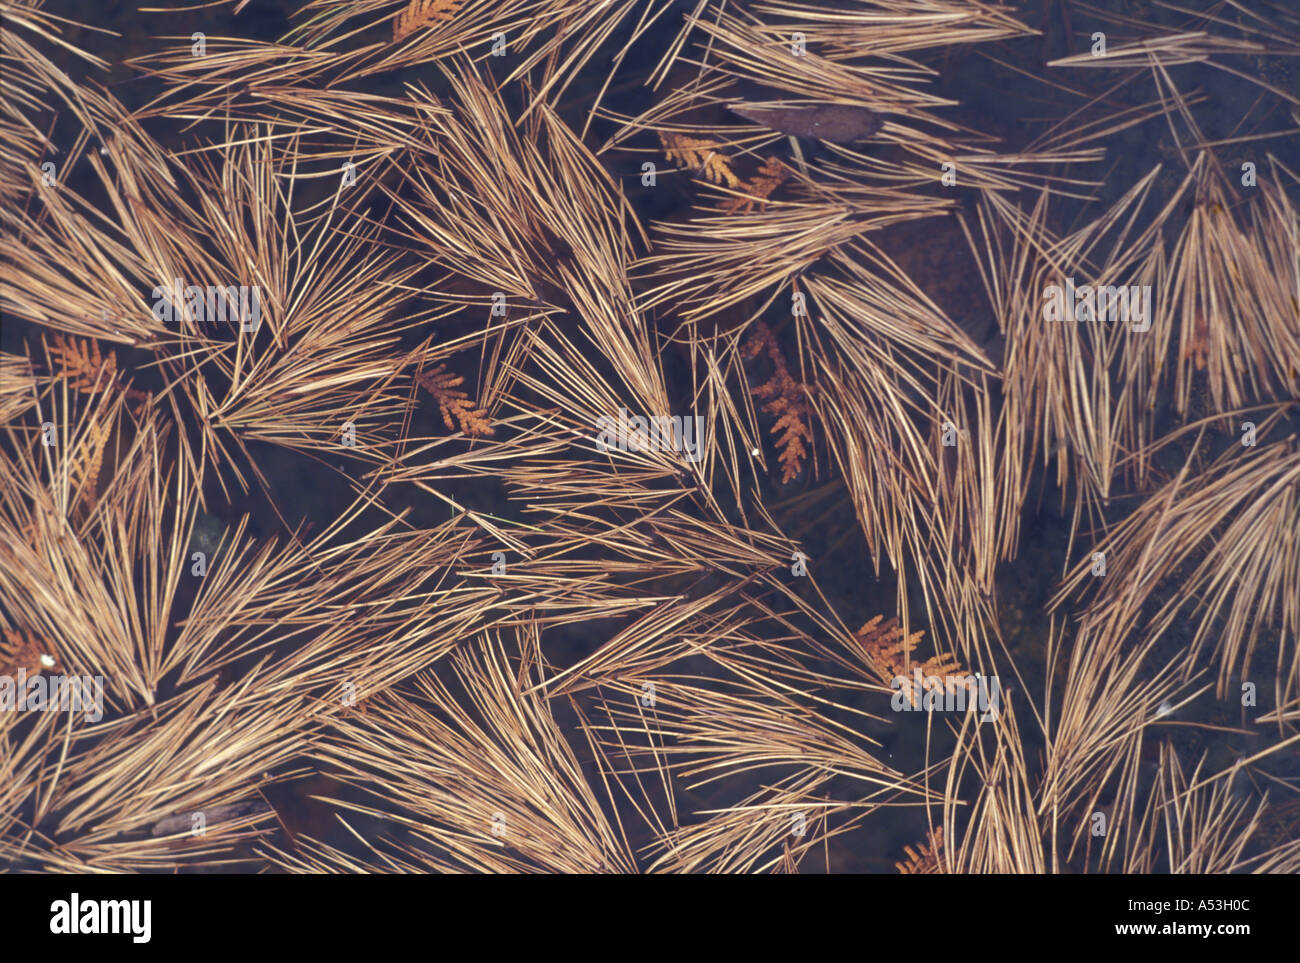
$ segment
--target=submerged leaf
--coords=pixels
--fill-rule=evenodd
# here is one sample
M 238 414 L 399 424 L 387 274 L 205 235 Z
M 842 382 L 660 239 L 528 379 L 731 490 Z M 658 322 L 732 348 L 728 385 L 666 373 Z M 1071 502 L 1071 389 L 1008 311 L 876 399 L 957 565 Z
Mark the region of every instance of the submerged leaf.
M 807 106 L 762 107 L 743 103 L 729 106 L 733 112 L 749 120 L 790 136 L 821 139 L 837 143 L 848 143 L 866 138 L 878 132 L 883 123 L 883 116 L 869 109 L 852 105 L 830 104 Z

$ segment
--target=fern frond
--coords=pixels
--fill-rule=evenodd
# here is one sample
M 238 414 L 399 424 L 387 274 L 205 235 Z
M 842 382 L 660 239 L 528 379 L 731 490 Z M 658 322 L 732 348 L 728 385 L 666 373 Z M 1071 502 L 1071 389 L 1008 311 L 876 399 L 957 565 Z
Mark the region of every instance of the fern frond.
M 89 425 L 84 439 L 74 455 L 69 468 L 70 485 L 79 492 L 81 501 L 88 510 L 93 510 L 98 500 L 98 479 L 100 474 L 104 452 L 110 431 L 96 421 L 92 421 Z
M 905 637 L 895 618 L 882 622 L 882 616 L 876 616 L 861 627 L 855 634 L 858 643 L 869 657 L 874 670 L 883 684 L 892 688 L 896 678 L 909 679 L 918 668 L 924 677 L 959 676 L 967 675 L 955 658 L 947 653 L 941 653 L 923 661 L 915 660 L 910 656 L 925 633 L 921 630 Z M 915 709 L 915 694 L 909 684 L 900 689 Z
M 98 343 L 90 339 L 68 338 L 61 334 L 55 334 L 49 353 L 50 360 L 58 367 L 54 377 L 66 380 L 73 389 L 87 393 L 97 393 L 110 387 L 115 381 L 117 363 L 115 354 L 110 351 L 106 357 L 102 356 Z
M 54 378 L 67 381 L 69 388 L 84 393 L 97 393 L 111 389 L 140 405 L 148 403 L 151 399 L 147 393 L 123 385 L 118 377 L 116 355 L 111 351 L 102 356 L 98 342 L 92 339 L 69 338 L 56 333 L 53 344 L 49 349 L 49 357 L 54 369 Z

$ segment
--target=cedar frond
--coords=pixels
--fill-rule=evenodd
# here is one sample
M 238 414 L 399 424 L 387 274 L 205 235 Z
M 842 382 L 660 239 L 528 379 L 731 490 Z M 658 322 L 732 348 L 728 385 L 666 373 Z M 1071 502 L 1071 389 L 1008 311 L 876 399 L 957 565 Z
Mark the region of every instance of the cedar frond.
M 454 430 L 453 417 L 459 425 L 460 430 L 467 435 L 476 437 L 495 434 L 487 414 L 477 409 L 473 401 L 468 399 L 466 393 L 457 389 L 464 381 L 464 377 L 445 372 L 445 366 L 439 365 L 433 372 L 420 373 L 415 376 L 420 385 L 437 399 L 445 424 L 449 430 Z
M 1197 371 L 1204 371 L 1208 363 L 1210 343 L 1209 332 L 1209 327 L 1204 315 L 1197 316 L 1187 347 L 1183 350 L 1180 360 L 1192 360 Z
M 772 379 L 752 389 L 752 394 L 761 399 L 769 399 L 762 409 L 777 418 L 771 430 L 779 450 L 783 485 L 799 475 L 808 453 L 805 441 L 811 446 L 813 438 L 809 423 L 811 411 L 807 401 L 808 387 L 794 380 L 790 374 L 784 357 L 770 329 L 763 322 L 757 322 L 754 331 L 742 349 L 747 357 L 752 358 L 765 348 L 774 368 Z
M 871 660 L 877 675 L 885 685 L 892 687 L 897 678 L 909 679 L 918 668 L 924 677 L 966 674 L 954 657 L 945 652 L 922 661 L 912 659 L 911 654 L 924 634 L 923 630 L 904 637 L 895 617 L 882 622 L 883 616 L 874 616 L 855 633 L 856 639 Z M 902 685 L 901 690 L 915 709 L 915 695 L 910 685 Z
M 92 339 L 68 338 L 61 334 L 55 334 L 49 353 L 50 359 L 59 367 L 54 377 L 65 380 L 75 390 L 87 393 L 95 393 L 105 390 L 114 383 L 116 372 L 116 356 L 111 350 L 106 357 L 102 357 L 98 342 Z
M 148 394 L 121 384 L 117 375 L 117 361 L 114 351 L 102 356 L 98 342 L 92 339 L 82 339 L 56 334 L 48 353 L 51 361 L 57 368 L 53 377 L 65 380 L 72 389 L 85 393 L 97 393 L 111 388 L 120 394 L 140 404 L 146 403 L 151 399 Z
M 722 209 L 732 213 L 743 211 L 747 212 L 752 211 L 756 203 L 760 211 L 765 210 L 767 201 L 775 191 L 787 178 L 789 171 L 778 158 L 771 157 L 766 160 L 753 177 L 740 188 L 749 196 L 728 198 L 721 203 Z
M 462 4 L 464 0 L 411 0 L 409 6 L 393 18 L 393 42 L 400 41 L 421 28 L 435 22 L 452 20 Z
M 24 669 L 29 677 L 44 672 L 58 673 L 63 671 L 58 651 L 49 641 L 40 639 L 34 632 L 18 630 L 3 630 L 0 646 L 0 674 L 13 678 L 19 669 Z
M 897 862 L 896 867 L 901 874 L 938 874 L 943 871 L 940 861 L 943 839 L 943 827 L 935 828 L 929 835 L 928 843 L 923 843 L 918 849 L 908 844 L 904 847 L 908 860 L 904 862 Z
M 719 152 L 723 145 L 716 141 L 692 137 L 681 134 L 660 132 L 659 136 L 665 154 L 669 160 L 676 161 L 693 170 L 699 171 L 709 182 L 721 184 L 725 182 L 729 187 L 741 187 L 741 182 L 731 169 L 727 157 Z
M 69 472 L 70 483 L 73 489 L 80 492 L 81 501 L 87 509 L 93 510 L 98 500 L 98 480 L 101 469 L 104 451 L 109 435 L 108 430 L 96 421 L 92 421 L 88 427 L 86 436 L 71 461 Z

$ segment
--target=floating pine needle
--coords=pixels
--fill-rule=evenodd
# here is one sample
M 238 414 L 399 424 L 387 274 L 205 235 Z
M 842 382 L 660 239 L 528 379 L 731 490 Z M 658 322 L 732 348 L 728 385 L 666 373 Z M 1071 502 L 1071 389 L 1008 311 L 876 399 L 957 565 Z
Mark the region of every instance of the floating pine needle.
M 469 400 L 465 392 L 457 389 L 464 381 L 463 377 L 446 372 L 444 365 L 439 365 L 433 372 L 416 374 L 416 380 L 437 399 L 445 424 L 449 430 L 454 430 L 453 417 L 462 430 L 468 436 L 489 436 L 495 434 L 487 414 L 477 409 L 473 401 Z
M 393 41 L 400 41 L 421 28 L 436 22 L 451 21 L 464 0 L 412 0 L 409 6 L 393 18 Z
M 810 410 L 807 401 L 808 387 L 794 380 L 790 374 L 784 357 L 770 329 L 763 322 L 757 322 L 753 333 L 744 346 L 745 357 L 753 359 L 764 347 L 775 369 L 772 378 L 751 390 L 759 399 L 769 399 L 762 409 L 777 419 L 771 430 L 774 436 L 779 435 L 776 441 L 780 454 L 779 458 L 782 468 L 782 484 L 786 484 L 800 473 L 808 452 L 805 442 L 810 445 L 813 439 L 809 421 Z

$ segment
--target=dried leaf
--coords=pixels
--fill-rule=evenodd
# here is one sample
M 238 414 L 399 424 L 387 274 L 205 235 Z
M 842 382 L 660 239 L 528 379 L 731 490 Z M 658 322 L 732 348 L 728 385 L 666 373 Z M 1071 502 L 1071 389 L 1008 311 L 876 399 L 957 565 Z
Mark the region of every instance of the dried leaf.
M 941 826 L 936 828 L 929 834 L 928 843 L 923 843 L 919 849 L 907 844 L 904 849 L 908 859 L 904 862 L 895 863 L 898 871 L 903 874 L 938 874 L 942 872 L 941 855 L 943 840 L 943 830 Z
M 402 40 L 419 29 L 432 23 L 451 21 L 464 0 L 412 0 L 409 6 L 393 18 L 393 36 L 394 42 Z
M 96 393 L 110 389 L 136 402 L 138 407 L 150 401 L 150 397 L 147 393 L 122 385 L 117 375 L 117 362 L 115 354 L 111 351 L 102 356 L 97 340 L 68 338 L 60 334 L 56 334 L 48 355 L 56 368 L 54 375 L 57 379 L 64 379 L 72 389 L 85 393 Z
M 1210 342 L 1209 335 L 1209 326 L 1204 316 L 1198 316 L 1188 343 L 1181 356 L 1182 360 L 1192 359 L 1197 371 L 1202 371 L 1206 368 L 1208 363 Z
M 743 103 L 729 106 L 733 112 L 751 121 L 787 135 L 845 144 L 867 138 L 878 132 L 883 124 L 883 116 L 866 108 L 851 105 L 831 104 L 808 106 L 763 107 Z
M 808 454 L 806 445 L 811 445 L 813 438 L 809 424 L 811 413 L 807 400 L 808 387 L 795 381 L 789 373 L 785 359 L 770 329 L 759 321 L 742 349 L 746 357 L 752 358 L 765 348 L 774 369 L 772 378 L 752 389 L 752 395 L 768 400 L 762 409 L 777 418 L 771 430 L 776 439 L 784 484 L 797 477 Z
M 113 352 L 109 352 L 106 358 L 101 356 L 98 342 L 88 339 L 66 338 L 61 334 L 55 334 L 53 346 L 49 350 L 49 357 L 58 367 L 55 377 L 67 380 L 70 387 L 81 392 L 96 393 L 104 390 L 114 384 L 116 371 L 116 358 Z
M 71 486 L 80 493 L 81 500 L 87 509 L 93 510 L 98 500 L 98 479 L 101 469 L 104 452 L 109 435 L 108 430 L 97 422 L 92 421 L 88 427 L 84 440 L 75 453 L 70 465 L 69 474 Z
M 727 157 L 719 152 L 722 146 L 719 142 L 672 133 L 660 133 L 659 136 L 666 156 L 688 168 L 700 172 L 704 178 L 713 183 L 724 183 L 730 187 L 739 187 L 741 182 L 731 169 Z
M 18 630 L 3 630 L 3 639 L 0 643 L 0 675 L 14 677 L 19 669 L 24 669 L 29 677 L 43 672 L 59 674 L 62 670 L 58 651 L 52 644 L 37 637 L 35 633 Z
M 925 676 L 967 675 L 950 654 L 942 653 L 924 661 L 914 660 L 910 656 L 925 633 L 921 630 L 905 637 L 895 618 L 882 622 L 882 616 L 876 616 L 861 627 L 854 635 L 868 656 L 883 684 L 892 688 L 896 678 L 910 679 L 917 668 Z M 909 684 L 900 688 L 913 708 L 917 708 L 914 690 Z
M 774 157 L 767 159 L 754 177 L 745 183 L 741 188 L 747 196 L 727 198 L 721 205 L 723 209 L 733 213 L 741 211 L 751 211 L 757 202 L 760 210 L 765 209 L 765 203 L 776 189 L 784 182 L 789 173 L 785 165 L 778 159 Z
M 445 366 L 439 365 L 433 372 L 416 374 L 416 380 L 437 399 L 447 428 L 454 431 L 453 417 L 462 431 L 468 436 L 489 436 L 495 434 L 487 414 L 479 410 L 463 391 L 457 390 L 464 377 L 445 372 Z

